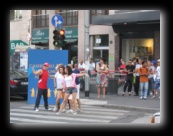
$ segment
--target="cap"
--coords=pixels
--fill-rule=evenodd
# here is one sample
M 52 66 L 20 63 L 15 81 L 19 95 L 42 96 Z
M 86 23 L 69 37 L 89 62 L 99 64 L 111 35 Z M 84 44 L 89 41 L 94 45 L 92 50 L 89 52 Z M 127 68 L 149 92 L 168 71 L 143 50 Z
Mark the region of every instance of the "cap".
M 46 62 L 45 64 L 44 62 L 44 66 L 50 67 L 48 66 L 50 65 Z
M 154 64 L 156 64 L 156 61 L 154 60 L 150 61 Z
M 160 59 L 156 60 L 159 62 L 160 62 Z

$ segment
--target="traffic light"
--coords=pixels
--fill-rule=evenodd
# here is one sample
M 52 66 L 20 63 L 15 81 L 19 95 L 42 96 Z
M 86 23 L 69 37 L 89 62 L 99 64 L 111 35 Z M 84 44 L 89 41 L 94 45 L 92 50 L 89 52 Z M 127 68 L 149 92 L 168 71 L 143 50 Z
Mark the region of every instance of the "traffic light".
M 54 46 L 62 47 L 65 43 L 64 39 L 65 41 L 65 32 L 62 28 L 60 31 L 56 30 L 53 31 L 54 36 L 53 37 L 54 41 L 53 42 Z
M 66 42 L 64 41 L 65 39 L 65 32 L 62 28 L 59 32 L 60 36 L 60 40 L 63 46 Z

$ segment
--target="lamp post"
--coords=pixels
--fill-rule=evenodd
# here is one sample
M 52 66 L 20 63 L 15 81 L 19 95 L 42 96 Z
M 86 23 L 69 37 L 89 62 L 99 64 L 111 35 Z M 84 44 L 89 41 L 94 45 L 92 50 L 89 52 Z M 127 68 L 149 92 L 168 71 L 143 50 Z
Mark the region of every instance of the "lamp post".
M 85 14 L 85 64 L 89 63 L 88 62 L 89 52 L 89 10 L 85 10 L 84 12 L 85 12 L 84 16 Z M 88 98 L 89 98 L 89 79 L 85 77 L 85 97 Z M 88 69 L 86 66 L 85 71 L 85 73 L 89 74 L 88 73 Z

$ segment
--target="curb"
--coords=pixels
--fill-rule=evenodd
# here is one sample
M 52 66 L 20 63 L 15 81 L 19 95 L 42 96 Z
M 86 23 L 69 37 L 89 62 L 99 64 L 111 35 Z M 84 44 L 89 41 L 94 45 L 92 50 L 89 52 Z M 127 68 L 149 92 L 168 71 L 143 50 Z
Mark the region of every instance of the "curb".
M 142 107 L 131 106 L 119 105 L 108 104 L 102 105 L 95 104 L 91 104 L 89 105 L 91 106 L 97 106 L 109 108 L 113 108 L 126 110 L 137 111 L 146 112 L 151 113 L 155 113 L 161 110 L 159 109 L 150 108 Z M 81 105 L 88 105 L 90 104 L 83 104 Z

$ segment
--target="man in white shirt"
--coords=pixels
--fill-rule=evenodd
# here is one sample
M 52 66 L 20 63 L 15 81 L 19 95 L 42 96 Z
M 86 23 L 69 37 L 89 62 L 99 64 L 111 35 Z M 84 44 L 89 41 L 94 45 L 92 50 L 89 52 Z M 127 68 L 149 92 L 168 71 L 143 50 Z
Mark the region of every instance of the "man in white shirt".
M 154 94 L 152 98 L 156 97 L 156 92 L 159 88 L 160 90 L 160 59 L 158 59 L 157 62 L 156 75 L 155 81 Z M 160 98 L 160 97 L 159 96 L 159 98 Z
M 138 69 L 142 67 L 142 60 L 140 57 L 138 60 L 138 64 L 136 64 L 135 68 L 136 76 L 135 74 L 136 78 L 136 84 L 135 82 L 134 87 L 135 95 L 133 96 L 139 96 L 139 91 L 140 81 L 140 77 L 137 71 L 138 71 Z
M 78 65 L 79 72 L 80 71 L 84 71 L 85 69 L 85 62 L 84 64 L 83 60 L 81 60 Z
M 92 58 L 91 57 L 87 65 L 88 71 L 88 75 L 89 73 L 90 78 L 93 78 L 93 74 L 94 73 L 90 72 L 95 70 L 95 63 L 94 63 Z

